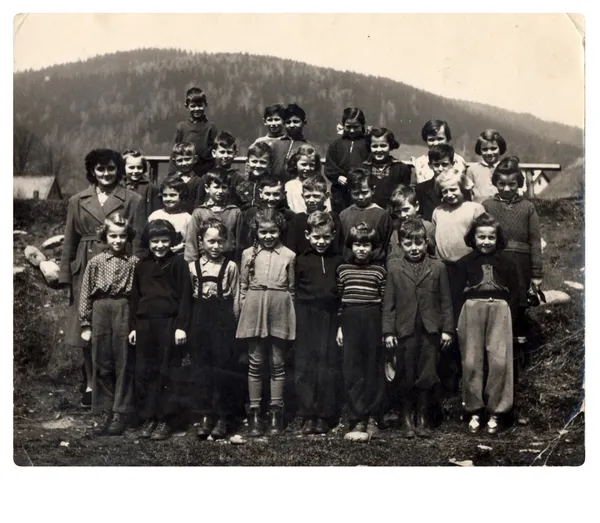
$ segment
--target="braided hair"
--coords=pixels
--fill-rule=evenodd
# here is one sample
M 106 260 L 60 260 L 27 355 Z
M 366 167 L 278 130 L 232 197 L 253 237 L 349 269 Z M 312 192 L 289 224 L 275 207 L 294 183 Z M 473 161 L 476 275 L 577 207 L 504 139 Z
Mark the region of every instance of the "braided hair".
M 271 208 L 261 207 L 251 219 L 250 223 L 250 227 L 254 234 L 253 251 L 252 255 L 246 266 L 249 272 L 250 278 L 254 277 L 255 271 L 255 261 L 259 251 L 259 246 L 257 231 L 261 223 L 271 223 L 276 225 L 280 232 L 284 232 L 286 228 L 286 222 L 284 216 L 276 210 Z

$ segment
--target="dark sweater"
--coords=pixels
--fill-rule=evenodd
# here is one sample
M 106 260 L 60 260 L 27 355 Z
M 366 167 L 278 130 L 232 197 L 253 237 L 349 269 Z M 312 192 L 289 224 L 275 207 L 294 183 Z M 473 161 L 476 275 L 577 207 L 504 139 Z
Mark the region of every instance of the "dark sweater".
M 392 224 L 392 220 L 389 214 L 377 205 L 367 208 L 360 208 L 354 204 L 340 212 L 340 219 L 342 223 L 342 233 L 344 245 L 352 226 L 364 221 L 368 225 L 376 230 L 378 236 L 376 240 L 380 244 L 373 249 L 372 261 L 378 263 L 383 263 L 387 254 L 387 250 L 391 234 L 393 229 Z M 345 246 L 345 260 L 351 260 L 351 249 Z
M 178 122 L 174 139 L 174 143 L 185 141 L 190 142 L 194 144 L 197 157 L 197 162 L 194 167 L 195 173 L 200 176 L 208 171 L 213 161 L 211 152 L 215 138 L 217 134 L 217 128 L 214 123 L 210 121 L 204 116 L 199 120 L 189 120 Z M 174 172 L 173 168 L 170 172 Z
M 130 320 L 129 318 L 130 330 L 135 330 L 137 317 L 146 319 L 176 317 L 175 328 L 187 331 L 189 324 L 192 307 L 192 288 L 188 265 L 182 256 L 169 252 L 163 259 L 157 260 L 151 255 L 140 261 L 135 268 L 131 293 Z
M 342 263 L 342 258 L 340 254 L 332 253 L 330 249 L 321 255 L 310 249 L 296 256 L 296 299 L 305 302 L 310 302 L 315 305 L 320 305 L 329 310 L 334 311 L 337 309 L 339 300 L 337 289 L 336 274 L 337 267 Z
M 351 204 L 350 194 L 348 185 L 343 186 L 338 183 L 338 177 L 343 176 L 348 177 L 351 169 L 357 167 L 361 166 L 363 162 L 367 160 L 369 153 L 365 138 L 361 137 L 353 140 L 347 137 L 341 137 L 332 142 L 329 147 L 326 155 L 325 174 L 332 184 L 332 203 L 335 209 L 341 209 L 346 207 Z
M 390 197 L 395 188 L 399 185 L 410 186 L 412 171 L 409 166 L 391 157 L 386 163 L 382 164 L 375 163 L 369 159 L 362 164 L 372 175 L 375 184 L 373 202 L 385 209 L 388 207 Z
M 298 255 L 310 249 L 310 244 L 305 235 L 307 227 L 308 214 L 304 212 L 295 214 L 289 225 L 287 236 L 287 241 L 286 246 Z M 332 243 L 327 252 L 343 254 L 342 230 L 342 226 L 340 218 L 338 214 L 330 211 L 336 229 Z
M 234 180 L 239 180 L 239 171 L 233 168 L 227 170 L 228 175 L 229 187 L 230 189 L 229 194 L 228 203 L 235 205 L 239 207 L 242 204 L 238 197 L 234 190 L 233 185 Z M 201 177 L 197 192 L 197 195 L 195 204 L 196 208 L 205 203 L 206 195 L 206 177 Z
M 162 201 L 159 194 L 159 188 L 146 179 L 143 178 L 136 182 L 129 180 L 124 183 L 125 187 L 132 191 L 134 191 L 142 197 L 142 203 L 145 221 L 155 210 L 162 208 Z

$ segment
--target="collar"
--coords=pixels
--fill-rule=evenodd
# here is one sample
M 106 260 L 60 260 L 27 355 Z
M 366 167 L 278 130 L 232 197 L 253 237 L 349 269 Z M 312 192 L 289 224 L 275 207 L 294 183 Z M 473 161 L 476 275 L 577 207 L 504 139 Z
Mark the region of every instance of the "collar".
M 351 206 L 360 211 L 365 211 L 374 208 L 380 208 L 376 203 L 372 202 L 368 207 L 359 207 L 358 205 L 354 204 Z
M 134 180 L 128 179 L 126 180 L 125 185 L 126 187 L 131 186 L 135 187 L 139 185 L 147 184 L 151 183 L 145 178 L 143 177 L 138 180 Z
M 219 262 L 223 262 L 224 260 L 224 256 L 221 256 L 217 263 L 216 261 L 210 259 L 203 253 L 200 258 L 200 261 L 201 265 L 205 266 L 206 265 L 209 263 L 217 264 Z
M 121 259 L 126 260 L 130 259 L 131 255 L 125 252 L 122 253 L 117 255 L 118 254 L 113 253 L 111 249 L 107 246 L 104 252 L 106 256 L 106 259 L 109 260 L 113 258 L 117 258 Z
M 203 115 L 201 118 L 197 119 L 195 119 L 190 116 L 188 119 L 188 121 L 194 124 L 205 122 L 207 121 L 207 119 L 206 115 Z
M 517 193 L 512 199 L 508 200 L 503 198 L 497 193 L 492 197 L 496 200 L 510 205 L 514 203 L 516 203 L 522 199 L 522 197 Z
M 117 183 L 112 192 L 108 194 L 109 197 L 113 196 L 123 201 L 125 200 L 126 193 L 127 189 L 123 186 Z M 97 194 L 97 187 L 95 184 L 91 184 L 89 187 L 80 193 L 80 198 L 86 198 L 95 197 Z
M 159 259 L 155 258 L 151 252 L 148 253 L 147 258 L 147 259 L 152 261 L 162 267 L 166 265 L 172 260 L 175 255 L 172 251 L 168 251 L 164 258 Z
M 499 165 L 500 161 L 500 160 L 498 161 L 494 164 L 490 166 L 490 165 L 486 163 L 482 160 L 479 163 L 485 167 L 490 169 L 494 169 Z
M 265 251 L 269 252 L 271 251 L 279 255 L 281 254 L 283 247 L 283 243 L 282 245 L 281 240 L 279 244 L 277 247 L 270 249 L 265 249 L 261 247 L 258 248 L 257 254 L 261 252 L 261 251 Z
M 214 207 L 214 204 L 211 205 L 211 202 L 207 201 L 204 202 L 204 203 L 198 206 L 198 208 L 204 208 L 212 211 L 212 207 Z M 237 208 L 237 206 L 233 204 L 229 203 L 226 204 L 221 207 L 223 211 L 228 209 Z

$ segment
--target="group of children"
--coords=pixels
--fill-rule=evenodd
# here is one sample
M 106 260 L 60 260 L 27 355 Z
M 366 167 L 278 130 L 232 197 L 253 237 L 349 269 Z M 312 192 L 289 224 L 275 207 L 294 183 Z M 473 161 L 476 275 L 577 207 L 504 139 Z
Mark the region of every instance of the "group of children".
M 481 133 L 475 148 L 482 161 L 469 167 L 453 150 L 447 121 L 427 121 L 421 134 L 429 149 L 427 155 L 413 160 L 413 169 L 390 155 L 400 144 L 387 128 L 367 128 L 363 111 L 353 106 L 343 110 L 340 137 L 328 147 L 323 176 L 318 150 L 303 137 L 306 114 L 297 104 L 268 106 L 263 115 L 268 134 L 249 146 L 244 172 L 235 171 L 236 139 L 206 119 L 206 95 L 195 87 L 185 97 L 190 119 L 178 125 L 168 176 L 158 188 L 147 180 L 147 160 L 136 150 L 108 156 L 93 166 L 87 157 L 88 178 L 96 184 L 99 201 L 119 184 L 138 194 L 135 214 L 117 210 L 106 216 L 98 237 L 108 248 L 87 262 L 77 303 L 82 339 L 91 343 L 93 374 L 91 388 L 93 408 L 101 416 L 94 433 L 121 434 L 132 413 L 141 421 L 140 436 L 158 440 L 170 437 L 174 413 L 185 409 L 197 415 L 197 436 L 216 439 L 226 436 L 241 410 L 247 419 L 250 436 L 275 435 L 283 431 L 288 369 L 293 369 L 295 414 L 303 418 L 302 434 L 328 433 L 339 414 L 338 382 L 342 382 L 351 430 L 378 435 L 386 409 L 400 407 L 399 430 L 404 437 L 431 436 L 430 405 L 443 377 L 460 389 L 470 432 L 477 433 L 485 422 L 488 434 L 498 432 L 503 416 L 513 409 L 513 331 L 520 346 L 526 343 L 527 292 L 539 289 L 542 276 L 540 227 L 535 208 L 522 194 L 525 182 L 516 157 L 499 158 L 506 152 L 506 142 L 496 130 Z M 114 182 L 103 189 L 103 172 L 114 168 Z M 396 366 L 393 384 L 386 380 L 385 363 Z M 69 234 L 65 245 L 78 241 Z

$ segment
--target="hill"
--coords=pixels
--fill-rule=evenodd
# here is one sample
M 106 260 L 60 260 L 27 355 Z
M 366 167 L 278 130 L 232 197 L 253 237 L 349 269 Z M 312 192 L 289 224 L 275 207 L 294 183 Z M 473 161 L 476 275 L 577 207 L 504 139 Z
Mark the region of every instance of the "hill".
M 220 128 L 232 131 L 238 138 L 242 154 L 253 139 L 265 133 L 261 121 L 263 107 L 272 103 L 296 101 L 307 110 L 309 124 L 305 134 L 324 152 L 328 143 L 336 138 L 335 129 L 344 106 L 357 105 L 365 110 L 368 124 L 386 126 L 392 129 L 405 145 L 421 146 L 420 130 L 424 122 L 432 117 L 450 121 L 455 149 L 469 160 L 476 159 L 473 148 L 477 136 L 484 128 L 495 127 L 503 134 L 509 145 L 509 153 L 518 155 L 522 161 L 544 161 L 569 165 L 582 156 L 583 130 L 480 104 L 444 98 L 390 79 L 318 67 L 295 61 L 240 53 L 194 53 L 176 50 L 143 49 L 99 56 L 85 61 L 54 66 L 39 70 L 14 74 L 14 110 L 16 145 L 29 146 L 27 158 L 15 151 L 15 170 L 19 173 L 35 170 L 49 174 L 59 174 L 64 193 L 72 193 L 85 186 L 82 173 L 83 155 L 92 148 L 103 146 L 121 150 L 134 146 L 149 154 L 169 154 L 176 122 L 186 117 L 183 101 L 185 90 L 192 85 L 199 85 L 207 92 L 209 104 L 208 115 Z
M 580 197 L 584 195 L 585 178 L 584 169 L 584 163 L 583 159 L 579 159 L 565 168 L 559 176 L 554 177 L 546 188 L 539 194 L 539 198 L 546 199 L 554 199 Z

